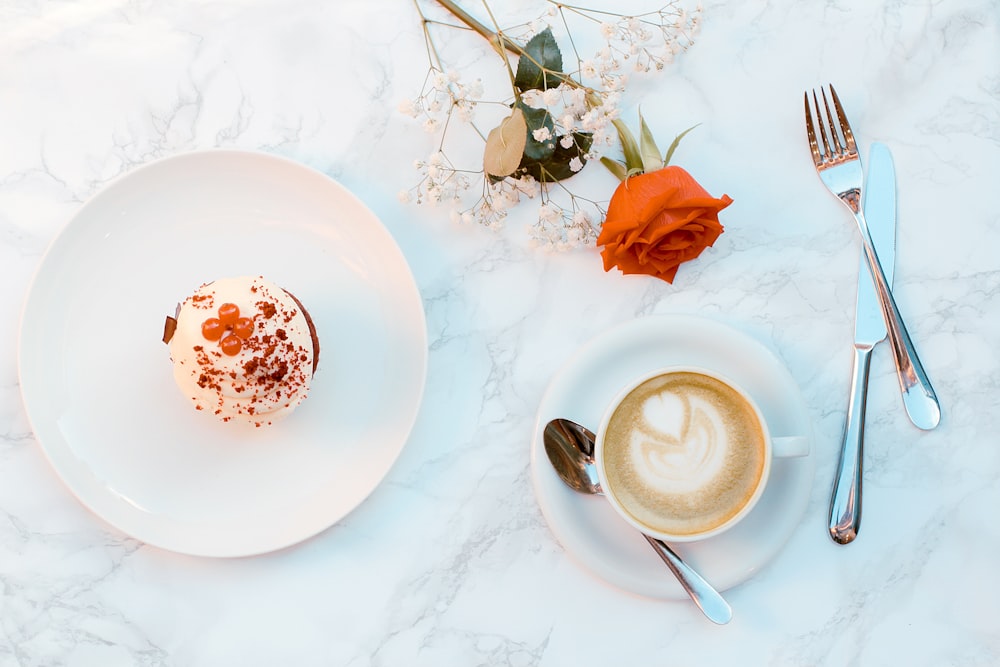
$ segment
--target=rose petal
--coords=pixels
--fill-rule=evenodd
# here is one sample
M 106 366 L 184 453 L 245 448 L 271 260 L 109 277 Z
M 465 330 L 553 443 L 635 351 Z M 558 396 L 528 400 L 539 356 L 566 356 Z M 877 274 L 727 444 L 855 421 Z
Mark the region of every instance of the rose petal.
M 727 195 L 714 199 L 685 171 L 678 167 L 668 167 L 626 179 L 614 193 L 597 243 L 604 246 L 601 254 L 606 272 L 616 265 L 624 274 L 645 273 L 672 282 L 679 264 L 699 256 L 706 247 L 713 245 L 724 229 L 718 220 L 718 213 L 733 202 Z

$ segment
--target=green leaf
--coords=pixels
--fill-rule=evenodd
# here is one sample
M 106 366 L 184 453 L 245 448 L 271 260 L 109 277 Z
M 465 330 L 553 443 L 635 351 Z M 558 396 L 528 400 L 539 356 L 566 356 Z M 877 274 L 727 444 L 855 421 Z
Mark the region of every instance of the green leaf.
M 675 138 L 669 147 L 665 155 L 663 162 L 664 165 L 668 165 L 672 156 L 683 137 L 698 126 L 700 123 L 689 128 L 675 137 Z
M 544 183 L 564 180 L 576 174 L 571 168 L 570 164 L 574 158 L 579 158 L 585 166 L 587 162 L 587 153 L 592 146 L 593 138 L 592 133 L 580 132 L 573 132 L 574 142 L 567 148 L 558 142 L 563 137 L 556 137 L 557 146 L 554 151 L 548 158 L 541 160 L 533 160 L 526 156 L 521 165 L 521 172 L 532 176 L 537 180 Z
M 651 172 L 663 168 L 664 164 L 660 157 L 660 152 L 649 128 L 640 111 L 639 115 L 640 123 L 640 153 L 643 170 L 646 172 Z
M 519 101 L 515 106 L 522 112 L 526 125 L 526 142 L 523 151 L 525 157 L 534 160 L 544 160 L 550 157 L 556 149 L 558 139 L 555 135 L 555 127 L 554 120 L 550 113 L 544 108 L 532 108 Z M 539 141 L 534 138 L 534 132 L 543 128 L 549 130 L 549 137 L 543 141 Z
M 601 163 L 615 176 L 621 181 L 625 180 L 627 176 L 626 166 L 620 162 L 604 156 L 600 158 Z
M 642 169 L 642 160 L 640 151 L 637 143 L 629 128 L 619 119 L 615 119 L 613 123 L 617 131 L 621 143 L 625 161 L 625 165 L 628 170 Z
M 513 174 L 519 166 L 523 156 L 527 137 L 527 127 L 524 115 L 520 108 L 515 108 L 510 116 L 506 118 L 495 128 L 488 135 L 484 152 L 483 163 L 485 173 L 492 177 L 502 178 Z
M 514 84 L 521 92 L 532 89 L 545 90 L 549 87 L 555 87 L 560 83 L 551 73 L 562 73 L 562 56 L 550 28 L 547 28 L 531 38 L 524 47 L 525 54 L 519 58 Z

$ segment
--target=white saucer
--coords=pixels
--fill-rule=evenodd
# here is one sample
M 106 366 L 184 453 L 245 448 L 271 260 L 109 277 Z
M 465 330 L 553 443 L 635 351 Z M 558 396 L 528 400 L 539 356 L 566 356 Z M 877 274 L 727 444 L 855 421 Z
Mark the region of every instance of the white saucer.
M 577 494 L 560 480 L 545 455 L 542 435 L 545 424 L 553 418 L 569 418 L 595 431 L 608 401 L 633 378 L 658 367 L 681 364 L 696 365 L 715 370 L 744 387 L 758 403 L 774 436 L 813 435 L 806 404 L 796 383 L 781 360 L 761 342 L 719 321 L 688 315 L 666 315 L 638 319 L 609 330 L 582 346 L 552 380 L 539 406 L 531 452 L 532 477 L 538 502 L 553 533 L 569 554 L 590 571 L 614 585 L 636 594 L 661 599 L 687 599 L 683 590 L 642 536 L 617 515 L 603 497 Z M 756 507 L 741 523 L 723 534 L 698 543 L 676 545 L 675 550 L 719 590 L 731 588 L 753 576 L 780 551 L 802 519 L 814 478 L 815 455 L 802 457 L 775 460 L 768 486 Z
M 422 301 L 406 261 L 389 232 L 366 206 L 328 176 L 290 160 L 262 153 L 219 150 L 185 154 L 142 166 L 111 183 L 84 205 L 52 244 L 40 266 L 26 299 L 20 333 L 19 366 L 22 394 L 35 435 L 58 475 L 85 506 L 119 530 L 147 543 L 183 553 L 213 556 L 244 556 L 279 549 L 313 536 L 344 517 L 374 490 L 401 452 L 418 412 L 426 375 L 427 341 Z M 174 384 L 168 347 L 160 341 L 165 317 L 202 283 L 237 275 L 262 275 L 295 294 L 310 312 L 320 337 L 321 357 L 308 399 L 284 421 L 262 429 L 218 422 L 211 415 L 195 411 Z

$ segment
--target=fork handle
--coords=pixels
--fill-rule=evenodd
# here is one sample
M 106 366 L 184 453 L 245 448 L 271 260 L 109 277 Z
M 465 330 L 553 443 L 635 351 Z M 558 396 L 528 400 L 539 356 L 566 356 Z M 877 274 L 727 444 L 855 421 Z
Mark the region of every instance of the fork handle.
M 829 520 L 830 537 L 837 543 L 848 544 L 856 538 L 860 528 L 862 504 L 862 482 L 864 431 L 867 392 L 872 346 L 855 346 L 853 377 L 839 463 L 831 497 Z
M 941 413 L 939 402 L 921 363 L 901 317 L 882 267 L 877 256 L 863 212 L 857 198 L 853 202 L 845 199 L 855 217 L 861 232 L 865 259 L 872 277 L 882 310 L 897 371 L 904 406 L 912 422 L 919 428 L 926 430 L 935 428 L 940 421 Z

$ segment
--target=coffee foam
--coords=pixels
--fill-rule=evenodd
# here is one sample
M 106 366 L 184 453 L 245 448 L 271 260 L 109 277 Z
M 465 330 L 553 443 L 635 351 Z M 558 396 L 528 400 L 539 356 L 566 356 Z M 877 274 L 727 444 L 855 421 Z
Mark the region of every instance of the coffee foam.
M 658 376 L 640 385 L 623 400 L 610 419 L 604 439 L 604 466 L 609 488 L 619 502 L 637 521 L 658 531 L 679 535 L 695 534 L 711 530 L 727 521 L 740 511 L 752 497 L 763 472 L 765 451 L 764 436 L 755 411 L 738 392 L 719 380 L 693 372 L 678 372 Z

